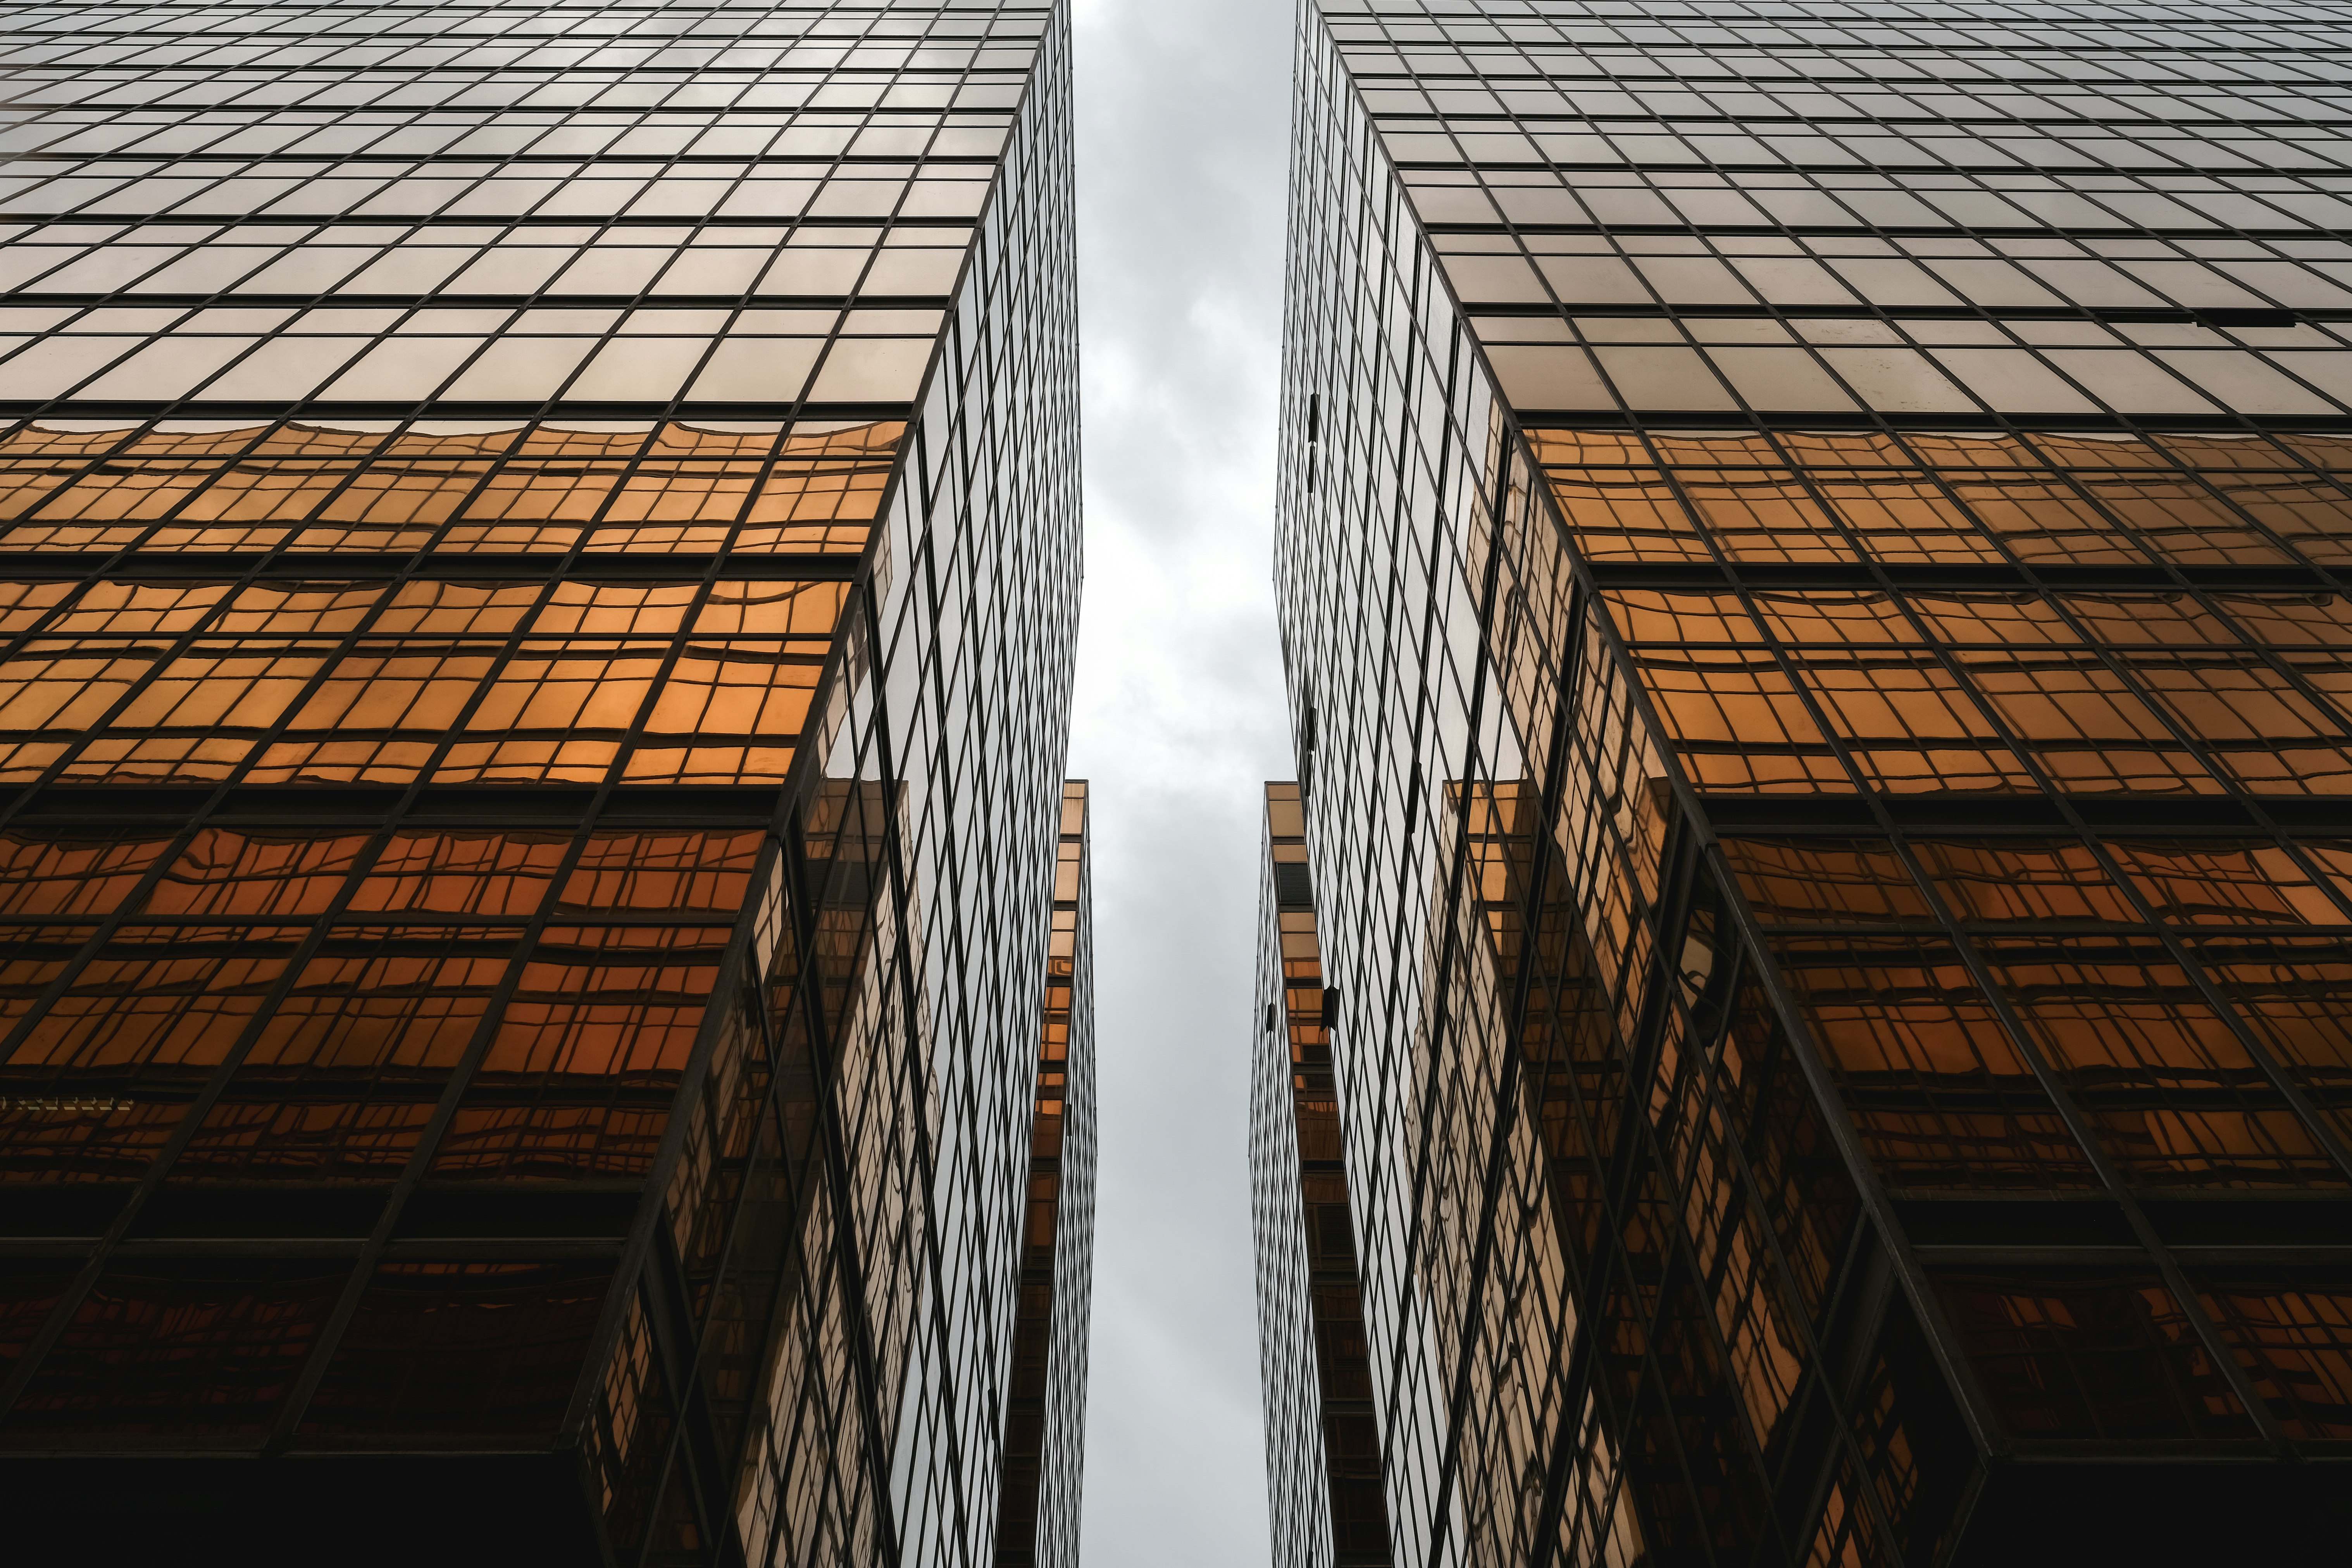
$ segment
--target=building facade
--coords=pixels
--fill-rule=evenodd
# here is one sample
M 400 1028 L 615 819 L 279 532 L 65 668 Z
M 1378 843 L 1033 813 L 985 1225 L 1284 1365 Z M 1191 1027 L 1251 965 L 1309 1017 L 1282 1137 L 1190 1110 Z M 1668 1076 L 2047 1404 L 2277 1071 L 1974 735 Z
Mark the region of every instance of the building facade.
M 1276 583 L 1297 752 L 1301 901 L 1281 892 L 1276 825 L 1262 921 L 1255 1170 L 1277 1561 L 1351 1562 L 1332 1492 L 1330 1366 L 1314 1361 L 1321 1191 L 1345 1198 L 1391 1558 L 1399 1564 L 1920 1564 L 2336 1553 L 2352 1483 L 2352 144 L 2341 6 L 1308 1 L 1298 20 Z M 1324 1083 L 1338 1122 L 1313 1173 L 1306 1103 Z
M 1339 991 L 1325 984 L 1298 784 L 1281 781 L 1266 784 L 1257 988 L 1265 999 L 1253 1060 L 1251 1149 L 1255 1241 L 1262 1272 L 1261 1354 L 1268 1438 L 1270 1514 L 1276 1562 L 1327 1562 L 1350 1568 L 1386 1568 L 1394 1562 L 1386 1515 L 1342 1117 L 1333 1073 L 1331 1022 L 1343 1004 Z
M 1076 1568 L 1080 1526 L 1096 1165 L 1088 792 L 1087 780 L 1065 784 L 1044 1016 L 1037 1062 L 1028 1179 L 995 1560 L 998 1568 Z
M 1080 560 L 1067 17 L 1051 4 L 145 5 L 16 7 L 0 49 L 1 308 L 0 791 L 0 1483 L 12 1552 L 115 1558 L 226 1531 L 251 1560 L 544 1561 L 623 1564 L 987 1563 L 1019 1450 L 1045 1457 L 1035 1561 L 1074 1562 L 1087 1205 L 1067 1206 L 1050 1258 L 1026 1257 L 1048 1078 L 1068 1077 L 1060 1172 L 1087 1186 L 1086 902 L 1055 883 Z M 1042 1406 L 1015 1324 L 1041 1271 L 1055 1310 Z

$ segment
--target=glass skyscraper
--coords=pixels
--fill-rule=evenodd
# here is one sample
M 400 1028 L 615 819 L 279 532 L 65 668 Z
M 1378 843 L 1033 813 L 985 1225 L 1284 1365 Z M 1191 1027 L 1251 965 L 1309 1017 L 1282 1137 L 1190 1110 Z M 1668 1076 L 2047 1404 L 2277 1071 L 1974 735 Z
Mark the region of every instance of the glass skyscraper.
M 1074 1563 L 1092 1149 L 1084 788 L 1062 780 L 1080 562 L 1067 16 L 1051 4 L 87 4 L 14 6 L 0 51 L 0 1551 L 23 1561 L 124 1561 L 205 1545 L 254 1563 Z
M 2352 12 L 2340 5 L 1307 0 L 1299 11 L 1276 578 L 1298 774 L 1270 789 L 1254 1136 L 1271 1475 L 1278 1563 L 1822 1565 L 2326 1559 L 2352 1521 Z

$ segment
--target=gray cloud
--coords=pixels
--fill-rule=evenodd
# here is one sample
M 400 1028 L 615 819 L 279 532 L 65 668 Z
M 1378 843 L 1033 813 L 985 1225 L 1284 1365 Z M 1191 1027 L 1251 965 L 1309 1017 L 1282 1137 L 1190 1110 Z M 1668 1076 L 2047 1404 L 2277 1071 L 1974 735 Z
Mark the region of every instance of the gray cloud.
M 1269 574 L 1292 8 L 1271 0 L 1079 0 L 1075 13 L 1088 553 L 1072 773 L 1095 781 L 1095 907 L 1102 1129 L 1084 1541 L 1089 1568 L 1264 1562 L 1266 1528 L 1246 1168 L 1247 1057 L 1261 780 L 1289 772 Z

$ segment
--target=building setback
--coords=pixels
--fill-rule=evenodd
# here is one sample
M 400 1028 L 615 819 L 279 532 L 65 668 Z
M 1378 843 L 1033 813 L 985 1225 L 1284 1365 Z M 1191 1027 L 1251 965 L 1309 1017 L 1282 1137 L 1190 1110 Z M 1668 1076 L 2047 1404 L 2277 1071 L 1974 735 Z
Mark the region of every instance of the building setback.
M 1039 1163 L 1091 1193 L 1086 902 L 1055 886 L 1080 545 L 1066 13 L 1050 5 L 151 5 L 15 7 L 1 62 L 0 445 L 0 1506 L 11 1556 L 107 1561 L 232 1547 L 243 1562 L 1072 1564 L 1090 1204 L 1065 1205 L 1049 1256 L 1024 1255 Z M 1051 1331 L 1016 1359 L 1016 1309 L 1042 1286 Z M 998 1503 L 1026 1456 L 1034 1479 L 1001 1532 Z
M 2352 99 L 2340 85 L 2352 15 L 2331 5 L 1325 2 L 1299 8 L 1276 576 L 1303 822 L 1273 827 L 1261 934 L 1255 1170 L 1276 1561 L 1285 1564 L 1956 1564 L 2339 1556 L 2352 1511 Z M 1351 1525 L 1332 1433 L 1367 1407 L 1377 1424 L 1383 1542 Z M 1344 1279 L 1361 1310 L 1365 1388 L 1334 1386 L 1324 1288 Z M 1337 1118 L 1310 1155 L 1309 1100 Z

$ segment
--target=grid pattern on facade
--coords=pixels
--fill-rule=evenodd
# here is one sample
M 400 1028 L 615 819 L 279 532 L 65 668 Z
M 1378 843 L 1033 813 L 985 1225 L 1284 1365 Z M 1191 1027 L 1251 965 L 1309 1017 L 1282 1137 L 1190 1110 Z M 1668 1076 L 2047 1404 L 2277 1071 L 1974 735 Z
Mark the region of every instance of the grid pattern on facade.
M 6 979 L 0 1177 L 10 1184 L 0 1479 L 30 1540 L 116 1501 L 123 1463 L 197 1453 L 446 1456 L 424 1503 L 381 1521 L 463 1557 L 495 1517 L 624 1563 L 983 1560 L 992 1530 L 1052 885 L 1078 560 L 1066 27 L 1047 7 L 508 8 L 84 5 L 12 16 L 0 363 Z M 299 1535 L 388 1476 L 355 1461 L 332 1472 L 236 1466 L 241 1516 Z M 218 1487 L 149 1465 L 129 1517 L 160 1536 Z
M 2258 22 L 2047 16 L 2025 26 L 2005 7 L 1888 7 L 1869 21 L 1747 19 L 1738 6 L 1613 25 L 1564 7 L 1432 24 L 1411 15 L 1331 16 L 1330 28 L 1507 396 L 1522 417 L 1667 413 L 1735 424 L 1753 413 L 2003 426 L 2061 418 L 2094 428 L 2129 419 L 2286 426 L 2342 417 L 2347 394 L 2345 189 L 2352 158 L 2331 7 L 2296 7 Z
M 1091 968 L 1091 882 L 1087 854 L 1089 791 L 1086 780 L 1066 782 L 1028 1173 L 1027 1210 L 1022 1237 L 995 1559 L 998 1568 L 1076 1567 L 1079 1532 L 1096 1159 Z
M 2352 1352 L 2345 1321 L 2347 1041 L 2336 1026 L 2347 925 L 2343 446 L 2335 107 L 2343 21 L 2328 7 L 2158 8 L 1574 6 L 1302 10 L 1278 579 L 1306 809 L 1325 962 L 1350 976 L 1339 1053 L 1389 1494 L 1402 1562 L 1927 1562 L 2004 1549 L 2036 1459 L 2102 1460 L 2069 1483 L 2137 1500 L 2120 1528 L 2193 1529 L 2179 1497 L 2219 1498 L 2258 1465 L 2124 1479 L 2136 1458 L 2340 1458 Z M 2267 1510 L 2284 1542 L 2334 1518 L 2317 1483 Z
M 1259 1291 L 1276 1560 L 1358 1568 L 1384 1568 L 1392 1562 L 1382 1480 L 1332 1038 L 1340 994 L 1321 963 L 1298 784 L 1270 782 L 1265 787 L 1266 840 L 1262 876 L 1257 998 L 1263 1009 L 1253 1069 L 1254 1213 L 1260 1270 Z

